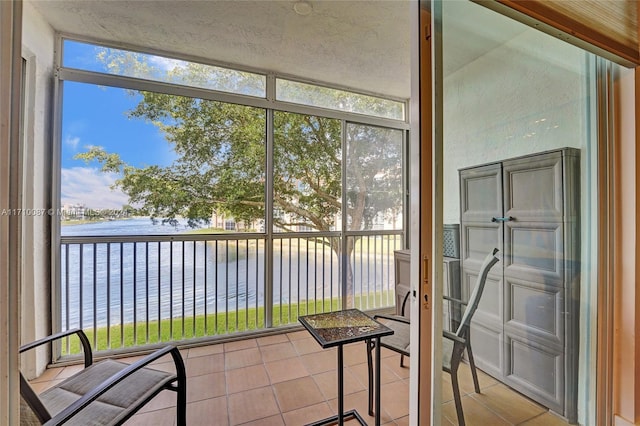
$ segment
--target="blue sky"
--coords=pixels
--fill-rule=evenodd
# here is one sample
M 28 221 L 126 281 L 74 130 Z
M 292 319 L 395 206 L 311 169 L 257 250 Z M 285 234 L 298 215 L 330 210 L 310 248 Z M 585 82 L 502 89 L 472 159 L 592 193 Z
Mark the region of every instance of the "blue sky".
M 126 195 L 119 191 L 113 191 L 109 187 L 118 176 L 100 172 L 98 164 L 89 164 L 73 158 L 77 153 L 86 151 L 88 146 L 102 146 L 108 152 L 117 152 L 126 163 L 139 167 L 152 164 L 169 165 L 174 157 L 172 149 L 156 126 L 142 119 L 127 117 L 127 112 L 134 108 L 142 97 L 124 89 L 75 82 L 65 81 L 63 87 L 62 148 L 61 153 L 62 178 L 61 205 L 81 203 L 90 208 L 109 208 L 118 209 L 128 202 Z M 65 45 L 65 63 L 75 60 L 82 60 L 82 68 L 99 70 L 102 66 L 95 59 L 95 49 L 87 45 Z

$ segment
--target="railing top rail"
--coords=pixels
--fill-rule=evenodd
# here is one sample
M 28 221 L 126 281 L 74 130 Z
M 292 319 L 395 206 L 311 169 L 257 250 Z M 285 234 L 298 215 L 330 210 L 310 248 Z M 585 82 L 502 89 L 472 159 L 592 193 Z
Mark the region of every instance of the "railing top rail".
M 269 235 L 262 233 L 226 233 L 222 234 L 187 234 L 153 235 L 130 235 L 60 236 L 61 244 L 81 244 L 104 243 L 125 243 L 191 241 L 259 240 L 267 240 Z M 271 239 L 287 239 L 298 238 L 307 239 L 329 237 L 341 237 L 341 232 L 307 232 L 303 233 L 273 233 Z M 350 236 L 402 235 L 403 231 L 399 230 L 376 230 L 372 231 L 349 231 L 344 234 Z
M 228 240 L 249 240 L 266 239 L 265 234 L 257 233 L 235 233 L 231 234 L 175 234 L 141 235 L 97 235 L 75 236 L 60 236 L 61 244 L 98 243 L 142 242 L 161 242 L 184 241 L 205 241 Z

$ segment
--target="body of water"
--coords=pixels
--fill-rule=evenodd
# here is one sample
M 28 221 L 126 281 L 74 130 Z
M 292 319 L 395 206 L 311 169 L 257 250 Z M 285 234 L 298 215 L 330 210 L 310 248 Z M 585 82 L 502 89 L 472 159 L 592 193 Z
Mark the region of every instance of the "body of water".
M 89 223 L 61 225 L 61 236 L 101 236 L 124 235 L 162 235 L 182 233 L 195 229 L 188 226 L 187 220 L 183 219 L 178 220 L 178 225 L 174 226 L 169 224 L 164 224 L 160 221 L 153 222 L 149 217 L 135 217 L 135 218 Z

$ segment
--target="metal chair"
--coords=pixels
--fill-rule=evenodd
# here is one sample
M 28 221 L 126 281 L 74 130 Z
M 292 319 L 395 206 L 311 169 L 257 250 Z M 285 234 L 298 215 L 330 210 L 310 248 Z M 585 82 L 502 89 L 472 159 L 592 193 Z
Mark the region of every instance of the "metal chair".
M 121 425 L 161 391 L 167 389 L 177 393 L 177 425 L 186 426 L 186 377 L 184 363 L 178 349 L 170 345 L 158 350 L 134 363 L 128 364 L 109 359 L 94 363 L 89 341 L 82 330 L 74 329 L 47 337 L 21 347 L 20 353 L 36 347 L 73 334 L 78 336 L 82 345 L 84 354 L 84 369 L 38 395 L 34 391 L 21 373 L 20 375 L 21 409 L 21 425 L 41 424 L 50 425 L 66 424 L 71 425 Z M 146 365 L 168 354 L 172 356 L 176 369 L 175 373 L 156 370 Z
M 470 341 L 470 324 L 481 298 L 489 271 L 499 260 L 496 256 L 498 249 L 494 248 L 491 253 L 487 255 L 483 262 L 471 295 L 466 303 L 460 300 L 444 296 L 446 300 L 466 307 L 462 316 L 456 332 L 443 331 L 443 370 L 451 375 L 454 398 L 459 426 L 465 426 L 459 387 L 457 372 L 465 350 L 467 350 L 468 358 L 476 393 L 480 393 L 480 389 Z M 375 315 L 374 319 L 385 320 L 385 324 L 394 330 L 394 334 L 380 339 L 380 346 L 401 354 L 401 366 L 403 366 L 403 356 L 410 356 L 410 321 L 402 316 L 394 315 Z M 367 341 L 367 354 L 369 377 L 369 414 L 373 415 L 372 403 L 373 399 L 373 386 L 372 351 L 375 346 L 374 341 Z M 403 303 L 403 312 L 405 303 Z

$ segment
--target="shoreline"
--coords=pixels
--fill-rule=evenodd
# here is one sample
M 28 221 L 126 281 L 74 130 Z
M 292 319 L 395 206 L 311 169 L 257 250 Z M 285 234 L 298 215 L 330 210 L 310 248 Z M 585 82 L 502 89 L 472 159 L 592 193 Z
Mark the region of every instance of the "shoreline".
M 145 218 L 143 217 L 136 216 L 134 217 L 119 218 L 109 219 L 102 219 L 93 220 L 89 219 L 71 220 L 61 220 L 60 223 L 61 226 L 73 226 L 91 224 L 97 224 L 101 223 L 119 221 L 123 221 L 130 220 L 138 218 Z

